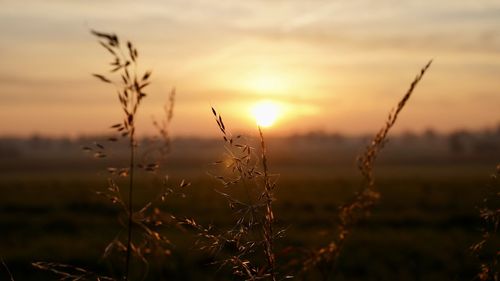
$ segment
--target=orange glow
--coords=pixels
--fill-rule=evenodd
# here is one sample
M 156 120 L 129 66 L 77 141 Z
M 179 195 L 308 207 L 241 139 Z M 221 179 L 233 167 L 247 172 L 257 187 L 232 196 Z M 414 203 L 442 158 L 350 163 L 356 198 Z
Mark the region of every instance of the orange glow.
M 273 125 L 276 121 L 283 113 L 283 107 L 278 103 L 271 101 L 267 100 L 265 101 L 261 101 L 255 104 L 251 109 L 251 114 L 255 119 L 257 124 L 262 127 L 269 127 Z
M 279 74 L 268 71 L 262 71 L 253 75 L 248 78 L 248 83 L 247 87 L 253 92 L 259 94 L 277 94 L 286 92 L 288 87 L 287 86 L 289 83 L 285 77 Z

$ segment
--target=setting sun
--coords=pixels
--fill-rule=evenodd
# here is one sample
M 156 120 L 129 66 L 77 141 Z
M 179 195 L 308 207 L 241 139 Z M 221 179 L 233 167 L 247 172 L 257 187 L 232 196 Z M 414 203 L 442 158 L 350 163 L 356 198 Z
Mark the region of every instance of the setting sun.
M 282 107 L 278 104 L 272 101 L 262 101 L 255 104 L 251 109 L 251 113 L 254 118 L 259 126 L 264 127 L 268 127 L 272 126 L 282 113 Z

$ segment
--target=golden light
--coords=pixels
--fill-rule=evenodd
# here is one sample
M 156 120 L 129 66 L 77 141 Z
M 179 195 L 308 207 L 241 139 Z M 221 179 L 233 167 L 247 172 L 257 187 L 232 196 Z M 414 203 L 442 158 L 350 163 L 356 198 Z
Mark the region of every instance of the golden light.
M 262 71 L 254 74 L 246 79 L 248 84 L 247 87 L 253 91 L 260 94 L 274 94 L 281 93 L 285 92 L 288 84 L 285 77 L 276 73 L 268 71 Z
M 272 126 L 275 122 L 282 114 L 283 110 L 281 105 L 277 103 L 272 101 L 262 101 L 255 104 L 251 109 L 251 113 L 254 118 L 259 126 L 264 127 L 268 127 Z

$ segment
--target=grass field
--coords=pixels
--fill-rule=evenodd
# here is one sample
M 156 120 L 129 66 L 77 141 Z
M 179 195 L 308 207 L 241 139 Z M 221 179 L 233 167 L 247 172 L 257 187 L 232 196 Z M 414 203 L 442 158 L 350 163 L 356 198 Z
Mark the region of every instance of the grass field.
M 477 207 L 484 196 L 490 170 L 487 166 L 410 167 L 383 166 L 377 169 L 382 198 L 369 220 L 364 221 L 356 228 L 341 255 L 333 280 L 471 280 L 477 271 L 477 262 L 468 250 L 469 246 L 480 238 L 481 234 Z M 92 173 L 69 173 L 65 176 L 48 173 L 28 175 L 4 174 L 0 182 L 0 252 L 17 280 L 53 280 L 54 276 L 31 267 L 30 262 L 51 261 L 76 265 L 102 272 L 109 272 L 108 263 L 100 258 L 106 245 L 121 229 L 117 221 L 117 210 L 93 191 L 105 188 L 105 176 Z M 298 175 L 292 170 L 283 168 L 280 172 L 275 207 L 278 226 L 287 229 L 285 238 L 278 240 L 277 253 L 286 246 L 293 246 L 297 249 L 319 246 L 328 241 L 329 233 L 335 223 L 335 215 L 340 204 L 349 198 L 359 185 L 359 178 L 353 173 L 317 169 L 308 175 Z M 234 280 L 227 272 L 209 264 L 211 259 L 194 247 L 195 237 L 189 229 L 181 230 L 170 226 L 166 231 L 173 244 L 171 257 L 163 260 L 155 260 L 148 280 Z M 180 217 L 194 217 L 203 222 L 221 226 L 228 225 L 232 218 L 231 213 L 224 201 L 212 188 L 221 186 L 207 175 L 192 173 L 192 185 L 186 189 L 186 198 L 173 197 L 166 202 L 163 209 Z M 158 182 L 152 174 L 140 177 L 136 197 L 138 203 L 154 194 Z M 180 181 L 173 170 L 171 182 Z M 316 279 L 311 274 L 305 280 Z M 2 280 L 8 276 L 1 272 Z

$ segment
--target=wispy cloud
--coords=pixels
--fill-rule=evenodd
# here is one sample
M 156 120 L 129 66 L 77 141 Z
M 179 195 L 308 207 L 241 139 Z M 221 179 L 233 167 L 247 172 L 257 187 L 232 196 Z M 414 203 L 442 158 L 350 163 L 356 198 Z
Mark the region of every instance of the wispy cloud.
M 43 106 L 61 101 L 74 101 L 74 107 L 105 106 L 116 101 L 110 96 L 103 100 L 96 92 L 103 92 L 107 89 L 92 83 L 89 74 L 102 66 L 106 58 L 87 31 L 92 28 L 116 32 L 135 41 L 141 49 L 141 63 L 154 69 L 154 91 L 164 93 L 174 84 L 180 89 L 179 105 L 184 115 L 192 118 L 200 108 L 211 102 L 234 104 L 244 107 L 256 100 L 266 97 L 297 104 L 301 103 L 321 109 L 314 120 L 324 120 L 353 118 L 354 124 L 339 125 L 339 130 L 351 127 L 360 130 L 364 128 L 352 115 L 357 109 L 362 119 L 375 113 L 376 104 L 389 102 L 402 91 L 423 62 L 432 57 L 436 58 L 436 63 L 421 89 L 427 93 L 419 100 L 426 104 L 425 108 L 415 108 L 423 126 L 436 124 L 431 119 L 441 114 L 440 101 L 455 100 L 454 108 L 449 108 L 451 117 L 463 111 L 476 117 L 475 126 L 481 126 L 485 120 L 499 118 L 495 112 L 479 112 L 482 104 L 487 108 L 500 103 L 499 89 L 500 55 L 500 2 L 496 0 L 438 0 L 434 1 L 358 0 L 311 0 L 249 0 L 245 1 L 213 0 L 124 0 L 26 1 L 0 0 L 0 33 L 2 40 L 0 47 L 0 109 L 15 105 L 20 113 L 23 131 L 30 130 L 30 123 L 43 112 Z M 279 93 L 257 93 L 251 85 L 258 75 L 280 76 L 286 85 Z M 439 125 L 443 130 L 459 127 L 462 120 L 450 119 Z M 161 94 L 150 98 L 151 108 L 165 97 Z M 76 114 L 73 118 L 83 120 L 88 117 Z M 334 113 L 330 108 L 333 103 L 337 107 Z M 199 130 L 208 133 L 201 124 Z M 82 108 L 73 112 L 87 112 Z

